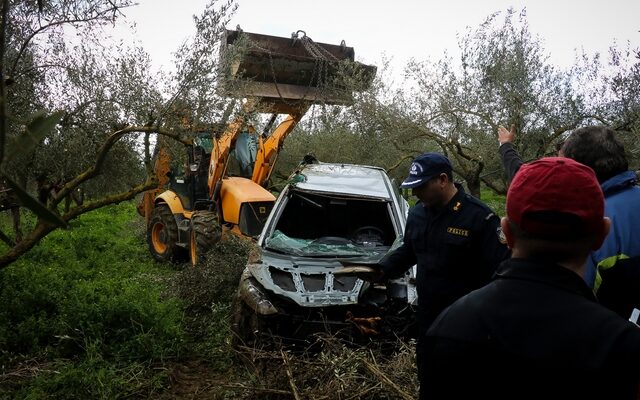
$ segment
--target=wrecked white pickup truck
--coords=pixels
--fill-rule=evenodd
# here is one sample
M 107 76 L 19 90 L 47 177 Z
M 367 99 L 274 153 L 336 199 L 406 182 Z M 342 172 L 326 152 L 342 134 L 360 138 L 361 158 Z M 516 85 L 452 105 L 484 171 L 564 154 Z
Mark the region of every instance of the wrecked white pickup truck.
M 415 266 L 402 277 L 382 284 L 371 284 L 354 276 L 334 275 L 334 271 L 349 263 L 360 264 L 376 263 L 392 249 L 401 244 L 407 216 L 408 206 L 383 169 L 369 166 L 313 162 L 304 165 L 291 176 L 289 183 L 280 194 L 258 240 L 259 259 L 248 264 L 242 275 L 234 304 L 232 328 L 236 340 L 248 346 L 266 335 L 292 341 L 310 341 L 314 333 L 323 332 L 338 335 L 351 341 L 414 336 L 414 309 L 417 304 L 415 285 Z

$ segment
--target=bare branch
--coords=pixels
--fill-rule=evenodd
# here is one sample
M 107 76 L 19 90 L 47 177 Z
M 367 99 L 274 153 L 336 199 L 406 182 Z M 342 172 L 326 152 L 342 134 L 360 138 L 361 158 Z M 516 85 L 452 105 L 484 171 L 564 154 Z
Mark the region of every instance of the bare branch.
M 31 249 L 43 238 L 59 227 L 40 218 L 34 229 L 19 242 L 17 243 L 2 256 L 0 258 L 0 270 L 9 265 Z M 108 196 L 96 201 L 84 204 L 74 208 L 61 217 L 67 222 L 85 213 L 92 211 L 110 204 L 115 204 L 132 199 L 138 194 L 155 187 L 157 183 L 152 177 L 145 182 L 132 188 L 128 191 Z
M 113 195 L 107 196 L 99 200 L 84 204 L 73 208 L 63 215 L 62 218 L 67 222 L 83 214 L 103 207 L 107 205 L 120 203 L 120 202 L 132 199 L 138 194 L 157 187 L 157 182 L 155 181 L 155 177 L 151 176 L 147 181 L 132 188 L 130 190 Z
M 415 157 L 411 155 L 405 155 L 401 157 L 400 160 L 391 166 L 387 168 L 385 168 L 387 172 L 393 171 L 399 167 L 405 160 L 412 159 Z

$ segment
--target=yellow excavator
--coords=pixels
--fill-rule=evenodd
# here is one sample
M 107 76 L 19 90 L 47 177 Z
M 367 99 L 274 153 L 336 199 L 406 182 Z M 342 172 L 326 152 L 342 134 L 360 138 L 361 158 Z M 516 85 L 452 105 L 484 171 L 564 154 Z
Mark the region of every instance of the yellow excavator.
M 156 158 L 155 171 L 160 183 L 158 188 L 145 193 L 137 211 L 147 220 L 147 241 L 152 256 L 159 261 L 175 261 L 188 254 L 193 266 L 220 239 L 223 228 L 243 236 L 252 237 L 259 235 L 275 201 L 275 196 L 266 188 L 284 140 L 313 104 L 351 105 L 353 101 L 352 93 L 370 87 L 377 68 L 354 61 L 354 49 L 345 45 L 344 41 L 339 45 L 314 42 L 301 30 L 286 38 L 245 32 L 239 29 L 226 31 L 221 52 L 224 78 L 218 89 L 227 97 L 243 100 L 243 111 L 223 128 L 194 133 L 193 144 L 187 147 L 187 159 L 185 165 L 170 168 L 171 160 L 166 150 L 161 147 Z M 257 113 L 271 113 L 271 118 L 260 134 L 245 116 Z M 282 115 L 286 115 L 273 130 L 275 122 Z

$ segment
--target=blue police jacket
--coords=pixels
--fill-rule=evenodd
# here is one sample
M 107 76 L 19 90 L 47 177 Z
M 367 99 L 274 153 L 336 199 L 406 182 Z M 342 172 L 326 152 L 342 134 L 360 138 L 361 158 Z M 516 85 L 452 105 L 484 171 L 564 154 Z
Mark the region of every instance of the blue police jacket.
M 437 212 L 419 203 L 410 209 L 406 226 L 403 245 L 386 256 L 380 263 L 386 277 L 391 278 L 399 276 L 417 263 L 416 283 L 419 303 L 418 320 L 420 331 L 424 332 L 441 311 L 462 296 L 488 283 L 500 262 L 508 257 L 510 253 L 500 227 L 499 217 L 481 201 L 465 192 L 461 185 L 456 184 L 458 191 L 447 205 Z

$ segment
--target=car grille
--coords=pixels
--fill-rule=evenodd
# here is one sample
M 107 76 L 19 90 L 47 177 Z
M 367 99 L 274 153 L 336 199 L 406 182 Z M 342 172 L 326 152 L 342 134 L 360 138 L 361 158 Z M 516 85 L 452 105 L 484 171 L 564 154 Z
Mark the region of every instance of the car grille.
M 296 292 L 295 284 L 293 280 L 293 276 L 289 273 L 276 268 L 270 267 L 269 272 L 274 283 L 283 290 L 291 292 Z
M 310 274 L 300 273 L 299 275 L 306 292 L 321 292 L 326 291 L 330 286 L 328 280 L 333 278 L 333 291 L 344 292 L 350 292 L 354 289 L 358 278 L 350 276 L 335 277 L 330 274 Z M 289 292 L 296 292 L 293 274 L 270 266 L 269 272 L 274 283 L 283 290 Z
M 334 280 L 333 284 L 334 290 L 348 292 L 354 289 L 358 278 L 354 276 L 347 276 L 335 277 L 334 275 Z
M 310 292 L 316 292 L 325 290 L 325 280 L 328 275 L 322 274 L 301 274 L 301 276 L 305 289 Z

